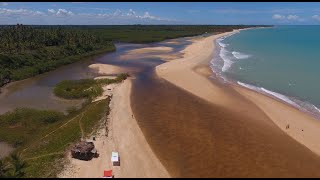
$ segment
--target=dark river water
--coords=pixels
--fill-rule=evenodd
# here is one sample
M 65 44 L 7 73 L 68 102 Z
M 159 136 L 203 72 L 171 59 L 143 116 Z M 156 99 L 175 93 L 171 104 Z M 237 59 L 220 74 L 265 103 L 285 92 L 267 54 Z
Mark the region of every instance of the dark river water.
M 4 112 L 19 106 L 64 110 L 69 106 L 80 104 L 81 102 L 62 101 L 52 96 L 52 89 L 55 84 L 64 79 L 77 79 L 98 76 L 95 72 L 89 71 L 88 66 L 93 63 L 105 63 L 134 69 L 131 101 L 131 105 L 137 121 L 153 151 L 173 177 L 320 177 L 320 158 L 288 136 L 269 120 L 261 110 L 256 109 L 256 113 L 261 114 L 258 119 L 254 119 L 248 114 L 244 113 L 240 115 L 229 109 L 218 107 L 183 90 L 156 76 L 154 67 L 165 62 L 158 58 L 147 58 L 143 55 L 138 59 L 121 60 L 121 56 L 133 49 L 145 47 L 162 46 L 173 47 L 171 54 L 177 53 L 190 43 L 186 37 L 176 40 L 180 44 L 172 44 L 167 41 L 145 45 L 135 44 L 117 44 L 117 51 L 100 56 L 92 60 L 83 61 L 77 64 L 70 65 L 29 80 L 18 82 L 6 89 L 7 93 L 0 98 L 0 111 Z M 253 106 L 251 102 L 235 96 L 247 106 Z
M 161 46 L 165 44 L 169 47 L 174 48 L 172 54 L 179 51 L 187 44 L 186 37 L 178 40 L 182 44 L 167 44 L 166 41 L 160 43 L 144 44 L 117 44 L 117 51 L 68 65 L 47 73 L 31 78 L 25 80 L 12 83 L 2 89 L 3 92 L 0 95 L 0 114 L 1 114 L 19 107 L 27 107 L 41 109 L 49 109 L 63 111 L 65 112 L 68 107 L 75 106 L 80 106 L 83 101 L 81 100 L 67 100 L 56 97 L 53 93 L 53 89 L 56 84 L 63 80 L 72 80 L 86 78 L 92 78 L 99 75 L 87 66 L 91 64 L 96 63 L 104 63 L 118 65 L 131 68 L 138 68 L 141 73 L 145 67 L 153 67 L 163 62 L 159 60 L 152 61 L 152 59 L 142 59 L 142 61 L 129 61 L 131 60 L 124 61 L 119 59 L 119 57 L 129 51 L 137 48 Z

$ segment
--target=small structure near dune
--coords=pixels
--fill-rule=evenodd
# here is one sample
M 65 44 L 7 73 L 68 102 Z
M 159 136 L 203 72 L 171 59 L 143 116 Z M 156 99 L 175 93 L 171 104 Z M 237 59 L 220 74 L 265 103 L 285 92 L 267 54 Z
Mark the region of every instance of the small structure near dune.
M 86 160 L 86 161 L 90 160 L 94 157 L 97 157 L 98 155 L 93 142 L 82 141 L 78 143 L 74 145 L 74 146 L 71 150 L 71 154 L 73 158 L 79 159 L 82 160 Z

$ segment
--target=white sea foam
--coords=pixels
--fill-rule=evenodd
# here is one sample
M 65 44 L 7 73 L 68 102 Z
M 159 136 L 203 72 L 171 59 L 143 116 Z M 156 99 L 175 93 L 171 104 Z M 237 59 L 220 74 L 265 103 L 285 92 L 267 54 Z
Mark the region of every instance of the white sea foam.
M 248 84 L 243 83 L 239 81 L 237 81 L 238 84 L 242 86 L 252 90 L 259 91 L 259 88 L 255 86 Z
M 320 114 L 320 109 L 319 109 L 314 105 L 312 105 L 314 109 L 318 111 Z
M 242 53 L 234 51 L 232 53 L 235 58 L 238 59 L 246 59 L 252 56 L 250 55 L 249 55 Z
M 300 110 L 305 112 L 310 113 L 319 118 L 320 118 L 320 109 L 318 108 L 314 105 L 306 101 L 302 101 L 295 98 L 290 98 L 282 94 L 268 90 L 262 87 L 258 87 L 248 84 L 243 83 L 239 81 L 237 81 L 238 84 L 244 87 L 261 93 L 265 93 L 274 97 L 278 99 L 286 102 L 292 105 Z
M 224 48 L 221 48 L 220 52 L 219 54 L 222 59 L 223 59 L 224 63 L 222 69 L 223 73 L 224 72 L 231 67 L 231 66 L 233 62 L 227 54 L 230 52 L 228 51 Z
M 295 107 L 300 108 L 300 106 L 296 103 L 291 100 L 286 96 L 279 93 L 268 90 L 264 88 L 261 88 L 261 90 L 269 94 L 270 94 L 275 97 L 288 103 L 295 106 Z
M 243 83 L 238 81 L 237 83 L 240 85 L 250 89 L 253 90 L 260 92 L 263 92 L 272 96 L 276 98 L 286 102 L 298 108 L 300 108 L 300 106 L 296 103 L 293 101 L 288 97 L 282 94 L 272 91 L 266 89 L 262 87 L 258 87 L 251 85 Z
M 218 44 L 221 45 L 219 46 L 224 48 L 229 44 L 223 44 L 225 43 L 218 42 Z
M 222 72 L 224 72 L 228 70 L 231 66 L 233 63 L 232 59 L 233 60 L 235 58 L 240 59 L 244 59 L 249 57 L 249 55 L 244 54 L 236 52 L 235 53 L 237 54 L 233 54 L 235 52 L 232 52 L 233 55 L 232 57 L 231 53 L 225 48 L 229 45 L 221 42 L 224 40 L 224 39 L 237 33 L 239 33 L 240 32 L 235 32 L 219 38 L 216 41 L 220 47 L 220 51 L 219 55 L 223 61 Z M 229 54 L 231 55 L 228 55 Z

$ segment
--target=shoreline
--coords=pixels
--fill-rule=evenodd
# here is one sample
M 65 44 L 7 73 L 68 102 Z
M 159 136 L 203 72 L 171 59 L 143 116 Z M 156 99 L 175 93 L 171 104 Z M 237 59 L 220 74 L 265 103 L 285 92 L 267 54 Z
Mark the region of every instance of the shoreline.
M 217 74 L 213 68 L 209 68 L 212 72 L 212 76 L 213 75 L 220 81 L 224 83 L 228 84 L 232 86 L 244 88 L 264 95 L 281 102 L 313 117 L 318 120 L 320 120 L 320 110 L 313 104 L 307 101 L 300 100 L 299 98 L 294 98 L 294 101 L 290 96 L 283 94 L 277 92 L 269 89 L 265 89 L 265 88 L 261 86 L 261 87 L 255 85 L 249 84 L 239 81 L 233 79 L 229 79 L 224 76 Z M 231 36 L 237 33 L 238 32 L 234 33 L 231 33 L 224 36 L 218 38 L 214 41 L 215 45 L 216 45 L 221 49 L 222 47 L 218 45 L 217 41 L 221 38 L 225 39 L 226 38 Z M 272 28 L 274 27 L 254 27 L 256 28 L 252 28 L 240 29 L 239 32 L 243 30 L 257 29 Z M 208 63 L 211 67 L 214 63 L 215 57 L 213 56 L 211 60 Z M 307 106 L 300 103 L 306 103 L 309 107 L 305 107 Z M 315 112 L 316 109 L 319 112 Z M 312 105 L 313 108 L 311 108 Z
M 198 68 L 206 69 L 211 71 L 211 75 L 215 75 L 210 66 L 216 44 L 215 42 L 218 38 L 235 33 L 240 30 L 234 30 L 234 31 L 211 36 L 198 41 L 196 41 L 184 50 L 185 53 L 183 58 L 162 64 L 156 67 L 156 72 L 158 76 L 187 91 L 205 100 L 228 109 L 237 109 L 231 106 L 237 103 L 242 103 L 232 100 L 232 97 L 239 95 L 253 103 L 257 108 L 261 109 L 274 124 L 292 138 L 318 155 L 320 155 L 320 146 L 316 138 L 320 135 L 320 122 L 310 115 L 287 104 L 277 99 L 246 88 L 239 85 L 234 85 L 231 83 L 223 84 L 217 79 L 210 78 L 208 73 L 200 73 L 194 70 Z M 290 128 L 286 129 L 287 124 L 289 124 Z M 205 50 L 201 50 L 201 47 L 206 48 Z M 187 80 L 192 82 L 186 83 Z M 203 55 L 205 52 L 207 56 Z M 239 111 L 241 114 L 241 111 L 238 107 Z

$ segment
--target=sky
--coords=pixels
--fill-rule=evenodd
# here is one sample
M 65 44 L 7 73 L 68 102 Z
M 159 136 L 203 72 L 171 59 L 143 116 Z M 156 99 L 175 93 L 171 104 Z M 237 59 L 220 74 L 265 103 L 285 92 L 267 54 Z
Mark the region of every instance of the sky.
M 277 25 L 320 25 L 320 2 L 310 2 L 306 3 L 300 2 L 239 2 L 149 2 L 40 2 L 0 2 L 0 24 L 15 24 L 20 23 L 24 24 L 45 25 L 92 25 L 133 24 L 248 24 L 252 25 L 256 24 Z

